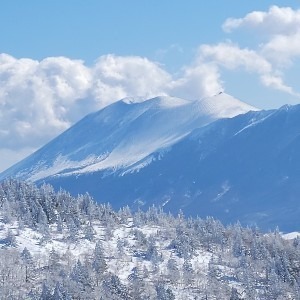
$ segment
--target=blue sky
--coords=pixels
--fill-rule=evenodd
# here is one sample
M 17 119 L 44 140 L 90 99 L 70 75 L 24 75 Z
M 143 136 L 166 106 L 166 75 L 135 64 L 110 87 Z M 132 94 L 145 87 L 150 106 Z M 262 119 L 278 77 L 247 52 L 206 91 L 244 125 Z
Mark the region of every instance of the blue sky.
M 18 58 L 27 57 L 40 60 L 50 56 L 64 56 L 75 59 L 82 59 L 88 64 L 93 63 L 99 56 L 110 53 L 121 55 L 134 55 L 143 56 L 165 63 L 168 69 L 180 68 L 184 63 L 188 63 L 193 59 L 193 55 L 199 45 L 209 43 L 217 43 L 232 36 L 224 34 L 221 26 L 228 17 L 239 18 L 254 10 L 267 11 L 271 5 L 288 6 L 296 9 L 300 6 L 298 1 L 273 1 L 265 0 L 247 1 L 233 0 L 221 1 L 217 0 L 207 1 L 192 0 L 186 1 L 166 0 L 162 1 L 128 0 L 130 1 L 114 0 L 63 0 L 40 1 L 36 0 L 21 1 L 11 0 L 9 1 L 2 1 L 0 13 L 1 37 L 1 52 L 7 53 Z M 169 50 L 171 57 L 159 55 L 161 51 Z M 238 38 L 241 43 L 249 39 L 240 34 Z
M 125 96 L 138 96 L 149 97 L 161 94 L 193 99 L 209 96 L 222 90 L 241 100 L 260 108 L 276 108 L 286 103 L 295 104 L 300 100 L 298 85 L 300 48 L 300 1 L 276 1 L 258 0 L 252 1 L 230 0 L 225 1 L 215 0 L 207 1 L 191 0 L 187 1 L 97 0 L 51 0 L 46 1 L 32 0 L 9 0 L 0 2 L 0 112 L 0 156 L 6 158 L 0 162 L 0 171 L 39 147 L 67 128 L 87 113 L 101 108 Z

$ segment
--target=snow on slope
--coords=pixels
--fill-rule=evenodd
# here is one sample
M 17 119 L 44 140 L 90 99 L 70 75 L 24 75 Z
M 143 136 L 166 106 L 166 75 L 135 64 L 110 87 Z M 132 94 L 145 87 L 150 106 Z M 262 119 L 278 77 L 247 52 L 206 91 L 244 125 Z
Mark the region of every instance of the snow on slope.
M 148 157 L 147 163 L 143 163 L 138 166 L 142 167 L 151 162 L 151 154 L 162 151 L 173 145 L 194 130 L 220 118 L 229 118 L 248 111 L 257 109 L 242 102 L 224 93 L 195 101 L 190 101 L 172 97 L 158 97 L 144 101 L 140 99 L 126 98 L 84 118 L 58 137 L 30 156 L 1 174 L 0 179 L 11 176 L 36 181 L 51 176 L 61 176 L 86 173 L 110 169 L 114 170 L 135 165 L 139 162 Z

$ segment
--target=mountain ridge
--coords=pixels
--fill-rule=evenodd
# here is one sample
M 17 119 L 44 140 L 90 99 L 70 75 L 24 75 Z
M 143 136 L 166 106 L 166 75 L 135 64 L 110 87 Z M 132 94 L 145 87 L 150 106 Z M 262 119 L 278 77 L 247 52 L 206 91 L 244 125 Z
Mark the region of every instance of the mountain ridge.
M 205 217 L 210 214 L 226 224 L 239 221 L 244 225 L 257 225 L 264 230 L 274 229 L 277 225 L 285 231 L 298 231 L 300 226 L 298 200 L 300 193 L 299 183 L 300 177 L 300 160 L 297 155 L 300 151 L 300 105 L 282 107 L 276 110 L 263 111 L 252 111 L 229 118 L 210 118 L 207 113 L 201 115 L 195 107 L 199 107 L 199 102 L 188 102 L 178 99 L 175 108 L 170 98 L 157 98 L 141 103 L 125 103 L 121 101 L 85 118 L 31 157 L 24 166 L 24 161 L 8 172 L 17 177 L 26 174 L 28 180 L 34 180 L 38 183 L 46 182 L 52 184 L 57 190 L 61 187 L 69 191 L 74 195 L 87 192 L 100 202 L 109 202 L 115 209 L 128 205 L 133 209 L 144 208 L 154 205 L 161 206 L 173 213 L 183 210 L 186 215 Z M 209 113 L 211 108 L 203 101 L 204 105 Z M 7 173 L 2 173 L 0 178 L 4 178 Z M 215 110 L 211 113 L 217 115 L 219 111 Z
M 194 129 L 205 125 L 221 117 L 231 117 L 255 108 L 241 102 L 226 94 L 221 94 L 195 101 L 190 101 L 178 98 L 162 96 L 154 98 L 141 102 L 134 102 L 131 98 L 121 100 L 97 112 L 90 114 L 33 154 L 27 158 L 27 166 L 23 167 L 25 160 L 0 174 L 0 179 L 14 174 L 17 178 L 28 179 L 35 181 L 60 173 L 74 169 L 76 174 L 133 165 L 160 149 L 165 149 L 174 144 L 188 134 Z
M 300 150 L 299 130 L 300 126 L 300 105 L 294 106 L 285 106 L 277 110 L 250 112 L 232 118 L 220 119 L 200 128 L 195 129 L 171 147 L 152 153 L 135 164 L 114 169 L 109 169 L 66 176 L 56 176 L 50 177 L 44 180 L 58 189 L 62 187 L 68 190 L 73 194 L 88 192 L 99 201 L 111 203 L 114 208 L 129 205 L 132 209 L 145 208 L 154 205 L 163 206 L 165 210 L 175 213 L 182 209 L 186 215 L 203 217 L 209 215 L 216 217 L 226 224 L 233 223 L 238 220 L 244 225 L 257 225 L 264 230 L 273 229 L 278 226 L 286 232 L 299 230 L 300 222 L 298 216 L 300 212 L 297 201 L 300 190 L 298 183 L 300 179 L 300 162 L 297 154 Z

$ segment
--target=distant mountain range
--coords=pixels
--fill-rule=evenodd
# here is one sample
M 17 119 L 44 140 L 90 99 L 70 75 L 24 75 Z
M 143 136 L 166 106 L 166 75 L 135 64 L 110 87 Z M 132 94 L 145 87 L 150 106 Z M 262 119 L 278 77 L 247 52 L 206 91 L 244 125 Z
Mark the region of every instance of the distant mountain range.
M 226 223 L 237 222 L 250 225 L 256 224 L 263 229 L 278 227 L 286 232 L 300 229 L 300 106 L 285 106 L 277 110 L 260 111 L 226 94 L 222 93 L 196 102 L 176 98 L 160 97 L 144 101 L 133 99 L 124 99 L 84 118 L 58 137 L 27 158 L 0 174 L 0 180 L 6 177 L 15 177 L 37 182 L 49 182 L 57 188 L 62 187 L 74 194 L 89 192 L 97 201 L 109 202 L 116 208 L 127 204 L 133 208 L 146 207 L 155 204 L 163 206 L 165 210 L 177 213 L 180 208 L 187 215 L 214 216 Z

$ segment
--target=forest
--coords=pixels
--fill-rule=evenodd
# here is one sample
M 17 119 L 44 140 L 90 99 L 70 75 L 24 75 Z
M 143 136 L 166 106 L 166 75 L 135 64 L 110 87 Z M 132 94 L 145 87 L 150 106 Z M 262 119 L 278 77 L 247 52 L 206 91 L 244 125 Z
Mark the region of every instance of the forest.
M 160 300 L 183 299 L 300 299 L 300 238 L 285 240 L 278 229 L 272 232 L 262 232 L 256 227 L 243 227 L 238 223 L 226 225 L 211 217 L 204 218 L 186 218 L 181 210 L 175 216 L 158 207 L 152 207 L 145 211 L 141 210 L 133 211 L 127 206 L 116 211 L 108 204 L 98 203 L 87 194 L 74 197 L 64 190 L 54 191 L 52 186 L 45 184 L 39 187 L 30 183 L 8 179 L 0 182 L 0 299 L 66 300 L 71 299 L 156 299 Z

